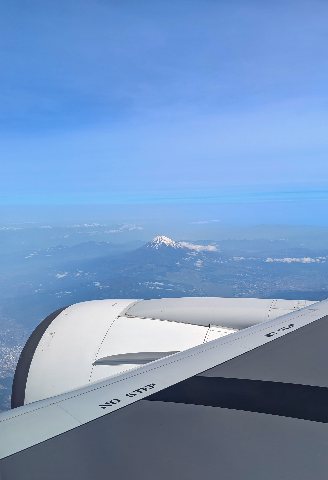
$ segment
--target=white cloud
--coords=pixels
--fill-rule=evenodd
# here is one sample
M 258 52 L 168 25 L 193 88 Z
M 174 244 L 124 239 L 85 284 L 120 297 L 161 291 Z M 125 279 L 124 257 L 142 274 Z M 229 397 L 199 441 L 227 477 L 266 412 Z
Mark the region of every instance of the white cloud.
M 188 242 L 179 242 L 180 245 L 185 248 L 195 251 L 199 252 L 203 251 L 214 252 L 218 251 L 218 250 L 217 246 L 213 245 L 201 245 L 195 244 Z
M 143 230 L 143 227 L 138 225 L 132 224 L 125 224 L 121 225 L 116 228 L 108 230 L 104 233 L 110 233 L 110 234 L 126 232 L 127 231 L 139 231 Z
M 314 257 L 316 258 L 308 257 L 293 257 L 277 258 L 273 258 L 269 257 L 264 261 L 267 263 L 288 263 L 286 264 L 297 263 L 307 264 L 316 263 L 322 263 L 326 262 L 327 258 L 328 257 Z
M 34 253 L 31 253 L 23 258 L 27 259 L 30 258 L 31 258 L 38 255 L 38 253 L 36 252 L 32 252 Z
M 106 225 L 98 223 L 85 223 L 83 224 L 76 224 L 72 225 L 72 228 L 88 228 L 101 227 L 105 227 Z
M 13 231 L 22 230 L 22 227 L 6 226 L 0 226 L 0 231 Z
M 64 272 L 62 273 L 58 273 L 55 275 L 57 279 L 60 279 L 66 277 L 68 274 L 68 272 Z
M 202 225 L 214 223 L 218 223 L 221 221 L 217 219 L 212 219 L 214 220 L 205 220 L 195 221 L 191 222 L 191 224 L 198 225 Z

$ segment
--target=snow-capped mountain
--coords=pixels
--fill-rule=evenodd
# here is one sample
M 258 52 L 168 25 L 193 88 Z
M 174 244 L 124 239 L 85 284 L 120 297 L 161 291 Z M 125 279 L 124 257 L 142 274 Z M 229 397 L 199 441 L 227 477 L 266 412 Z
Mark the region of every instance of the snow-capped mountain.
M 184 241 L 178 242 L 166 236 L 161 236 L 157 236 L 150 242 L 145 245 L 146 248 L 150 248 L 155 250 L 159 250 L 163 247 L 167 247 L 175 249 L 179 249 L 190 250 L 197 252 L 207 251 L 210 252 L 214 252 L 218 251 L 217 245 L 200 245 L 189 242 Z
M 156 250 L 158 250 L 164 247 L 164 248 L 168 248 L 179 249 L 184 248 L 180 243 L 173 240 L 168 237 L 161 235 L 163 236 L 157 236 L 150 242 L 145 245 L 146 248 L 150 248 Z

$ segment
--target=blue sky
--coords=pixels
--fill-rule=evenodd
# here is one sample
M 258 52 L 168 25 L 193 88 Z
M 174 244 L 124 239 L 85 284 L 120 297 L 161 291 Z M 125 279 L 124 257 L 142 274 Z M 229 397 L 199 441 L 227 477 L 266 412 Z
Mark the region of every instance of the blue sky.
M 293 203 L 297 212 L 305 202 L 311 202 L 324 213 L 328 202 L 328 55 L 328 3 L 324 0 L 295 1 L 217 0 L 136 1 L 74 0 L 57 1 L 13 0 L 0 3 L 0 43 L 1 67 L 0 90 L 0 156 L 1 160 L 0 205 L 141 204 L 225 203 L 258 205 L 270 201 Z

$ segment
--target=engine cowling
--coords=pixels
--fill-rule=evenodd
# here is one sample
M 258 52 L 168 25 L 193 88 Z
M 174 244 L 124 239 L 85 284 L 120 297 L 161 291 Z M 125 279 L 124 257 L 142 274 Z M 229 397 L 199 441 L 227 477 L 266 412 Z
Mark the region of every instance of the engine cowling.
M 116 299 L 90 301 L 75 304 L 57 311 L 47 317 L 34 331 L 25 345 L 17 365 L 13 385 L 12 408 L 60 394 L 109 377 L 123 371 L 168 355 L 235 332 L 243 328 L 278 317 L 309 305 L 314 302 L 299 300 L 295 301 L 285 300 L 206 297 L 192 297 L 194 298 L 156 299 L 152 300 Z

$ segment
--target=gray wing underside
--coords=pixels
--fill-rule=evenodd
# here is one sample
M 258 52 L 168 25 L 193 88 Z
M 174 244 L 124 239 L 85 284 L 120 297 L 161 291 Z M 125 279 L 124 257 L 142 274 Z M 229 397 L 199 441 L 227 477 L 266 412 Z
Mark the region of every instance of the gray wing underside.
M 193 480 L 219 478 L 223 480 L 291 480 L 326 479 L 328 468 L 328 385 L 327 362 L 328 318 L 326 314 L 317 320 L 270 342 L 155 393 L 139 401 L 0 460 L 1 479 L 47 480 L 105 478 L 119 480 L 155 480 L 179 479 Z

